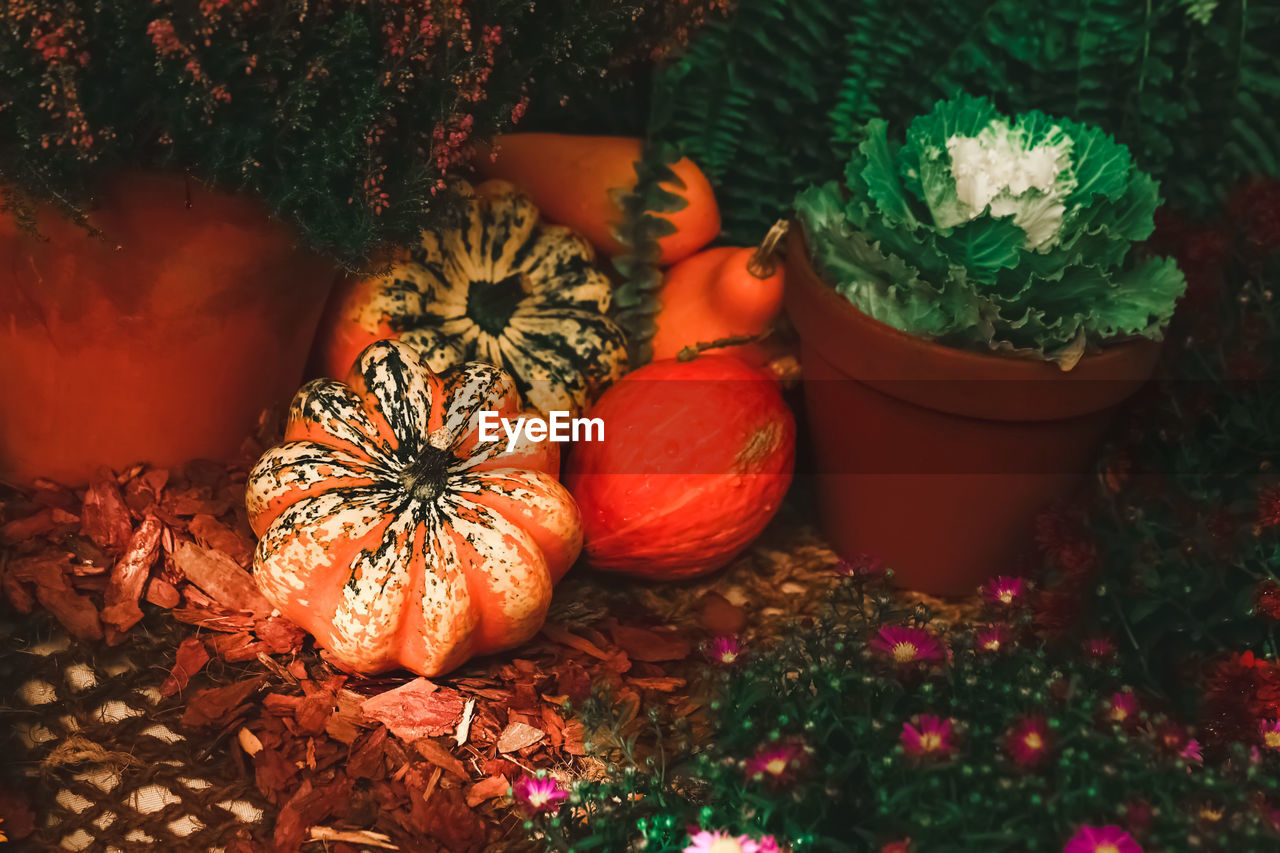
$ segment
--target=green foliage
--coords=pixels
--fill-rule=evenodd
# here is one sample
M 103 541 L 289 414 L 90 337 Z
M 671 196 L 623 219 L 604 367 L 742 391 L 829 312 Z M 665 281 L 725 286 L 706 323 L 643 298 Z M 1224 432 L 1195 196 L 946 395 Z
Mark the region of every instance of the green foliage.
M 839 292 L 866 313 L 901 330 L 963 346 L 1014 350 L 1073 364 L 1085 347 L 1119 336 L 1160 337 L 1185 282 L 1169 259 L 1136 257 L 1129 247 L 1150 235 L 1158 190 L 1149 176 L 1134 167 L 1128 151 L 1099 129 L 1032 111 L 1009 120 L 986 99 L 958 95 L 911 122 L 902 141 L 891 140 L 884 120 L 871 120 L 846 169 L 844 188 L 833 182 L 801 192 L 795 205 L 817 267 Z
M 513 125 L 526 111 L 534 92 L 588 90 L 620 56 L 643 58 L 706 4 L 689 4 L 674 12 L 658 0 L 460 0 L 431 4 L 333 0 L 182 2 L 178 0 L 13 0 L 0 5 L 0 179 L 38 200 L 57 199 L 74 212 L 82 210 L 103 174 L 133 166 L 177 170 L 225 189 L 254 191 L 275 214 L 297 225 L 308 242 L 354 264 L 387 243 L 404 243 L 457 205 L 449 179 L 468 168 L 475 142 Z
M 1065 0 L 956 0 L 947 4 L 893 0 L 741 0 L 734 18 L 707 31 L 682 60 L 660 75 L 655 89 L 653 131 L 658 138 L 677 143 L 709 173 L 723 204 L 726 237 L 738 243 L 753 243 L 774 219 L 786 214 L 796 190 L 835 175 L 860 141 L 863 127 L 875 117 L 900 127 L 940 98 L 966 92 L 988 96 L 1005 112 L 1040 111 L 1101 127 L 1132 150 L 1138 165 L 1158 178 L 1173 205 L 1209 210 L 1235 180 L 1247 174 L 1280 174 L 1280 77 L 1273 46 L 1280 42 L 1280 0 Z
M 1064 559 L 1050 551 L 1049 578 L 1057 588 L 1080 591 L 1084 599 L 1083 630 L 1107 633 L 1124 649 L 1130 676 L 1195 704 L 1200 698 L 1185 680 L 1187 661 L 1231 651 L 1251 651 L 1274 659 L 1280 655 L 1280 594 L 1269 600 L 1265 592 L 1280 585 L 1280 483 L 1275 466 L 1280 457 L 1280 394 L 1275 393 L 1280 361 L 1280 309 L 1275 296 L 1280 273 L 1280 182 L 1250 186 L 1235 195 L 1226 215 L 1205 226 L 1167 221 L 1157 233 L 1157 243 L 1175 252 L 1191 283 L 1186 306 L 1172 328 L 1166 378 L 1136 405 L 1100 466 L 1105 484 L 1086 522 L 1085 548 L 1097 554 L 1098 572 L 1076 579 Z M 1271 716 L 1280 713 L 1280 696 L 1273 696 Z
M 883 625 L 926 625 L 927 609 L 900 610 L 879 582 L 851 577 L 834 588 L 826 611 L 810 628 L 798 628 L 773 646 L 748 650 L 741 668 L 707 672 L 718 731 L 688 752 L 637 759 L 632 744 L 613 753 L 607 781 L 579 783 L 564 806 L 529 825 L 554 850 L 683 850 L 693 826 L 758 837 L 771 836 L 790 850 L 865 851 L 910 838 L 914 849 L 933 851 L 996 850 L 1060 850 L 1082 824 L 1125 826 L 1146 849 L 1181 850 L 1199 846 L 1244 851 L 1272 849 L 1278 837 L 1250 798 L 1280 792 L 1274 755 L 1252 762 L 1244 745 L 1230 746 L 1200 762 L 1187 732 L 1145 697 L 1127 696 L 1133 704 L 1123 720 L 1115 720 L 1116 694 L 1126 692 L 1115 667 L 1101 660 L 1057 659 L 1025 632 L 1029 616 L 1017 607 L 992 604 L 986 616 L 1005 621 L 1005 643 L 989 651 L 970 629 L 953 631 L 949 657 L 903 664 L 876 638 Z M 950 720 L 951 731 L 933 753 L 913 754 L 904 726 L 924 726 L 923 714 Z M 1012 745 L 1010 734 L 1043 721 L 1043 751 L 1029 755 Z M 755 760 L 777 751 L 791 758 L 777 775 Z M 601 704 L 587 718 L 589 727 L 610 729 Z M 689 740 L 671 737 L 667 749 Z

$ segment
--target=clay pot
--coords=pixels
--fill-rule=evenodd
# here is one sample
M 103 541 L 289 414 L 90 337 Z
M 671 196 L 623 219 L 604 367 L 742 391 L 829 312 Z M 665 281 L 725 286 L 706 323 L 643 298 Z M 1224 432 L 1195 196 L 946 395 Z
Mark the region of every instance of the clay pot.
M 899 585 L 938 595 L 966 595 L 992 575 L 1015 571 L 1018 559 L 1030 549 L 1034 517 L 1049 503 L 1069 497 L 1090 469 L 1114 410 L 1151 376 L 1161 351 L 1159 343 L 1143 340 L 1119 343 L 1087 356 L 1067 373 L 1048 362 L 950 348 L 901 332 L 864 314 L 822 281 L 812 267 L 799 226 L 793 226 L 788 242 L 786 308 L 801 338 L 804 387 L 822 529 L 837 551 L 848 558 L 863 552 L 884 558 Z
M 46 205 L 36 210 L 36 235 L 20 230 L 12 216 L 0 214 L 0 480 L 23 484 L 39 476 L 78 486 L 101 464 L 119 470 L 137 461 L 168 467 L 196 458 L 233 459 L 267 407 L 288 400 L 298 385 L 319 314 L 334 276 L 329 262 L 298 249 L 292 230 L 270 218 L 264 206 L 253 198 L 214 191 L 180 176 L 131 172 L 115 176 L 102 187 L 88 213 L 89 232 Z

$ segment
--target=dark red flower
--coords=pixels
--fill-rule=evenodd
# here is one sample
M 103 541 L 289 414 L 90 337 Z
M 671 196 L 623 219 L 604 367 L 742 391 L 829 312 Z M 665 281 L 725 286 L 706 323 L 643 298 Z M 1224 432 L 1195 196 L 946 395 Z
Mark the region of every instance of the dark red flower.
M 1256 507 L 1256 524 L 1261 529 L 1275 528 L 1280 525 L 1280 487 L 1272 486 L 1261 491 L 1258 496 Z
M 1265 580 L 1257 589 L 1255 605 L 1258 614 L 1273 621 L 1280 621 L 1280 584 L 1273 580 Z

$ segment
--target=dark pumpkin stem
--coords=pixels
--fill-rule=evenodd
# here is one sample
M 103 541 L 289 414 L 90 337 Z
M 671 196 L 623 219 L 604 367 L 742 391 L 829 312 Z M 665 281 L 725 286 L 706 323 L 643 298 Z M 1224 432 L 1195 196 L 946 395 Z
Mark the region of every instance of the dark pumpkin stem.
M 682 348 L 675 358 L 681 362 L 688 362 L 695 359 L 705 351 L 760 342 L 766 338 L 771 332 L 770 328 L 762 332 L 754 335 L 743 335 L 731 336 L 707 342 L 699 342 Z
M 416 499 L 422 501 L 432 501 L 442 493 L 447 481 L 449 468 L 454 456 L 448 451 L 429 444 L 424 446 L 419 456 L 401 471 L 401 481 L 406 491 Z
M 778 263 L 778 247 L 790 228 L 788 221 L 779 219 L 771 227 L 749 260 L 747 266 L 747 270 L 752 276 L 762 280 L 770 277 L 776 272 Z

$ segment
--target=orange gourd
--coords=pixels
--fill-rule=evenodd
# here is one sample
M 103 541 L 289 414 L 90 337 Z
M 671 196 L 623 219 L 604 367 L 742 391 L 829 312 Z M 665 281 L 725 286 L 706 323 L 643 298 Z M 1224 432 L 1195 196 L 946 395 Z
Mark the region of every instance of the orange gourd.
M 721 247 L 706 249 L 674 265 L 666 272 L 659 296 L 661 307 L 654 321 L 656 329 L 652 343 L 654 360 L 674 358 L 686 347 L 733 338 L 751 338 L 764 334 L 781 309 L 785 273 L 774 257 L 777 244 L 786 231 L 784 222 L 773 227 L 760 246 L 755 248 Z M 756 364 L 763 363 L 766 354 L 753 343 L 717 349 L 722 354 L 730 353 Z
M 491 411 L 514 418 L 521 408 L 512 377 L 495 367 L 471 362 L 436 375 L 413 348 L 395 340 L 371 344 L 358 358 L 345 382 L 318 378 L 299 391 L 292 404 L 283 444 L 268 451 L 249 474 L 246 502 L 252 528 L 261 537 L 254 559 L 254 577 L 266 598 L 287 617 L 312 633 L 335 665 L 368 674 L 402 666 L 427 677 L 446 672 L 472 656 L 503 650 L 525 641 L 542 627 L 553 586 L 575 561 L 581 546 L 581 520 L 575 501 L 557 480 L 559 461 L 554 443 L 480 441 L 480 412 Z
M 622 216 L 616 197 L 633 189 L 637 181 L 635 166 L 643 154 L 643 141 L 634 137 L 588 136 L 548 133 L 521 133 L 500 137 L 491 149 L 482 150 L 475 164 L 481 176 L 509 181 L 525 191 L 548 219 L 577 230 L 599 250 L 614 256 L 627 250 L 613 234 Z M 661 215 L 677 227 L 674 233 L 658 239 L 661 265 L 672 264 L 694 253 L 719 234 L 721 219 L 710 184 L 700 169 L 686 157 L 671 167 L 684 184 L 683 188 L 664 183 L 662 187 L 687 199 L 687 206 L 678 211 Z

